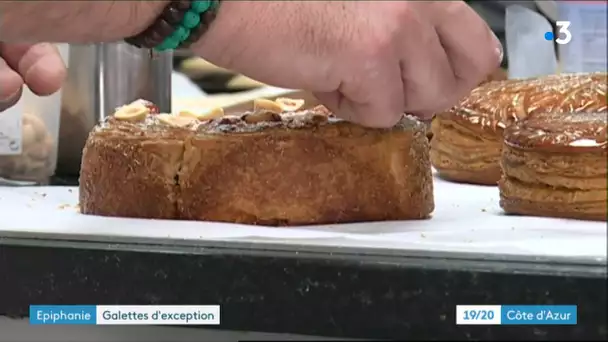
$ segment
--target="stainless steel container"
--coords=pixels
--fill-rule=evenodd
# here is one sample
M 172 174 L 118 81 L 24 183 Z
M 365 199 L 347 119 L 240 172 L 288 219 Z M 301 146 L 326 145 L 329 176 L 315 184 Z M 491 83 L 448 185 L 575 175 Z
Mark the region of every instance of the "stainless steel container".
M 75 175 L 79 173 L 82 151 L 89 132 L 101 120 L 112 113 L 115 108 L 141 98 L 151 101 L 157 105 L 162 112 L 171 112 L 171 90 L 172 56 L 171 52 L 157 53 L 151 58 L 149 51 L 135 48 L 123 43 L 113 43 L 111 44 L 83 45 L 71 45 L 69 55 L 69 69 L 67 82 L 63 89 L 58 151 L 57 174 L 66 175 Z

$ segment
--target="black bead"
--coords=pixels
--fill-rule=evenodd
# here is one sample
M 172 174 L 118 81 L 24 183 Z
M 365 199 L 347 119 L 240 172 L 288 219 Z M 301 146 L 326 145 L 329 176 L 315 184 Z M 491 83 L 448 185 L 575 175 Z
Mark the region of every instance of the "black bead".
M 154 31 L 151 31 L 151 32 L 144 36 L 143 42 L 144 42 L 143 46 L 147 48 L 153 48 L 159 45 L 163 42 L 166 37 L 166 36 Z
M 185 13 L 185 11 L 181 11 L 177 9 L 170 6 L 166 8 L 166 9 L 163 13 L 162 18 L 166 20 L 167 22 L 173 26 L 177 25 L 183 20 Z
M 172 1 L 170 5 L 170 6 L 175 8 L 181 11 L 184 11 L 190 9 L 192 1 L 190 0 L 179 0 L 175 1 Z
M 142 47 L 141 38 L 140 36 L 133 36 L 135 37 L 130 37 L 125 39 L 125 42 L 130 45 L 140 48 Z
M 163 18 L 159 18 L 153 26 L 152 25 L 151 31 L 159 34 L 165 38 L 171 35 L 175 30 L 175 28 Z
M 192 0 L 174 0 L 166 7 L 161 15 L 150 28 L 135 36 L 124 40 L 129 44 L 141 48 L 146 48 L 151 49 L 159 45 L 175 32 L 176 28 L 182 21 L 187 10 L 191 9 Z M 188 47 L 198 40 L 204 35 L 215 18 L 220 1 L 216 0 L 213 7 L 201 15 L 201 21 L 199 25 L 191 30 L 190 34 L 187 40 L 182 43 L 178 48 L 182 49 Z

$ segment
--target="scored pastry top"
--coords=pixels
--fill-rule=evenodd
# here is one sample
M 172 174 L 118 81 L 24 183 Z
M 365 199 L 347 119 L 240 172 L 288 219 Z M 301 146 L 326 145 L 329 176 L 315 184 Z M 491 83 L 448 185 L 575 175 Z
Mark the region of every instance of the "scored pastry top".
M 523 79 L 500 81 L 487 83 L 477 88 L 457 105 L 447 112 L 438 115 L 447 115 L 463 123 L 477 125 L 490 130 L 501 130 L 513 123 L 538 113 L 547 112 L 557 113 L 562 112 L 601 112 L 607 109 L 608 73 L 593 73 L 591 74 L 575 74 L 555 75 L 532 79 Z
M 265 99 L 254 100 L 252 110 L 238 115 L 225 115 L 223 108 L 219 107 L 210 109 L 204 112 L 196 113 L 189 111 L 181 111 L 173 114 L 159 113 L 158 109 L 153 103 L 143 100 L 138 100 L 130 104 L 117 108 L 113 115 L 109 117 L 97 127 L 96 132 L 116 132 L 138 136 L 151 134 L 156 135 L 168 133 L 172 135 L 179 134 L 202 133 L 215 134 L 238 133 L 250 133 L 262 131 L 271 128 L 295 129 L 312 128 L 328 124 L 342 123 L 346 122 L 336 117 L 325 107 L 320 105 L 309 109 L 302 109 L 306 101 L 299 99 L 279 98 L 273 101 Z M 413 117 L 404 115 L 400 121 L 393 129 L 411 129 L 424 130 L 425 126 Z
M 526 120 L 518 122 L 505 130 L 505 142 L 511 146 L 522 148 L 534 148 L 561 149 L 566 148 L 577 151 L 584 150 L 596 150 L 601 149 L 606 150 L 607 146 L 608 122 L 608 111 L 599 112 L 562 113 L 548 112 L 538 113 Z

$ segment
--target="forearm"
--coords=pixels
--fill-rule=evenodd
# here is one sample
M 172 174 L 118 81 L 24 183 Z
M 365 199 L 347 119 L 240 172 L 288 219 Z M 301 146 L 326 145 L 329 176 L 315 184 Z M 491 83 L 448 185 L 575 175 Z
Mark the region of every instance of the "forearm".
M 220 66 L 230 68 L 232 63 L 232 57 L 240 54 L 240 51 L 248 44 L 243 44 L 238 39 L 238 32 L 242 32 L 254 23 L 246 23 L 246 20 L 239 13 L 238 7 L 242 7 L 248 3 L 248 1 L 222 1 L 214 21 L 213 21 L 205 34 L 189 48 L 195 55 L 203 57 L 210 62 Z
M 0 42 L 50 42 L 73 43 L 96 43 L 117 41 L 140 33 L 153 24 L 170 0 L 160 1 L 70 1 L 64 0 L 22 1 L 0 1 Z M 223 1 L 216 20 L 205 35 L 191 47 L 194 53 L 222 66 L 229 66 L 231 57 L 239 54 L 233 50 L 240 48 L 234 36 L 245 27 L 238 10 L 234 16 L 234 8 L 238 2 L 234 1 Z
M 9 42 L 41 42 L 92 43 L 117 41 L 139 33 L 147 28 L 158 16 L 169 1 L 66 1 L 24 1 L 0 1 L 0 41 Z
M 160 1 L 70 1 L 66 0 L 22 1 L 0 1 L 0 42 L 18 42 L 98 43 L 119 41 L 142 32 L 155 22 L 170 0 Z M 239 33 L 251 27 L 252 23 L 243 15 L 243 10 L 254 2 L 223 1 L 216 19 L 203 37 L 190 47 L 194 53 L 224 67 L 230 67 L 233 57 L 238 56 L 245 45 L 238 39 Z M 253 25 L 260 24 L 256 21 Z

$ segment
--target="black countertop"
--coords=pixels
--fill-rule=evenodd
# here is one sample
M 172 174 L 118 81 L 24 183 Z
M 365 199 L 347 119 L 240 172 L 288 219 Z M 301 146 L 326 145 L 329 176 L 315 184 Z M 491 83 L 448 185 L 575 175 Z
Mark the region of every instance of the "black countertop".
M 607 278 L 605 264 L 582 264 L 536 260 L 484 260 L 449 258 L 439 255 L 375 256 L 346 251 L 342 253 L 265 250 L 254 250 L 245 246 L 196 246 L 126 242 L 96 242 L 57 240 L 49 238 L 0 237 L 0 272 L 5 277 L 0 283 L 0 316 L 26 317 L 30 304 L 71 304 L 144 305 L 148 304 L 221 305 L 221 329 L 304 334 L 356 338 L 426 340 L 607 340 L 606 292 Z M 455 308 L 457 304 L 535 305 L 578 304 L 578 325 L 572 326 L 455 326 Z

